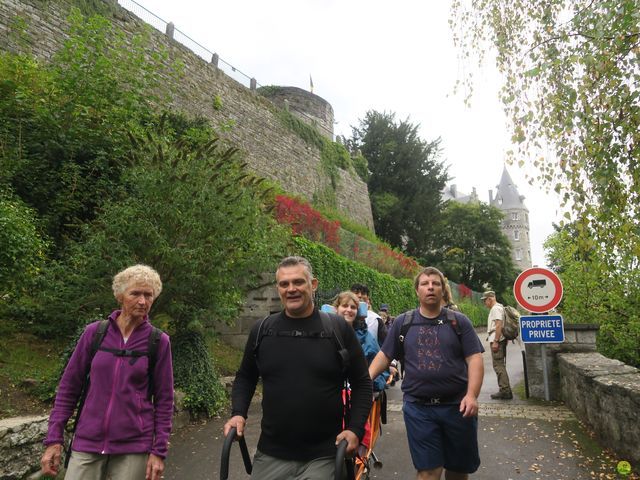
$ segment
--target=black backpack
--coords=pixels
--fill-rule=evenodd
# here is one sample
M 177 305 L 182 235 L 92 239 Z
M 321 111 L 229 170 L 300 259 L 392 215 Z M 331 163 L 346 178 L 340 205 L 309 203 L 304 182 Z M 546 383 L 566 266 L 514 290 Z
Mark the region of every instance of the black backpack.
M 149 378 L 147 395 L 150 401 L 153 396 L 154 384 L 153 377 L 153 373 L 157 359 L 157 352 L 159 341 L 163 331 L 153 325 L 148 338 L 147 351 L 119 349 L 113 349 L 102 347 L 101 345 L 106 335 L 110 322 L 109 320 L 102 320 L 93 336 L 89 366 L 97 351 L 111 352 L 114 356 L 131 357 L 129 362 L 132 366 L 137 359 L 143 356 L 148 356 L 148 378 Z M 89 371 L 87 371 L 85 383 L 88 389 L 89 379 Z
M 65 468 L 67 468 L 70 459 L 71 447 L 77 426 L 78 421 L 85 402 L 90 383 L 90 370 L 92 361 L 98 350 L 109 352 L 116 356 L 131 357 L 130 364 L 134 364 L 137 359 L 143 356 L 148 356 L 148 369 L 147 374 L 149 379 L 147 395 L 150 401 L 153 396 L 154 386 L 153 373 L 157 359 L 157 353 L 159 341 L 163 331 L 153 325 L 148 338 L 148 345 L 146 351 L 120 349 L 110 349 L 101 346 L 110 324 L 110 320 L 106 319 L 101 321 L 93 335 L 89 360 L 87 369 L 76 409 L 76 413 L 70 441 L 65 451 Z
M 340 331 L 340 326 L 338 322 L 345 323 L 342 319 L 331 315 L 322 311 L 318 311 L 322 324 L 323 330 L 318 332 L 309 332 L 296 330 L 288 331 L 278 331 L 274 330 L 274 324 L 281 317 L 281 313 L 270 315 L 266 317 L 260 322 L 253 351 L 257 360 L 259 347 L 262 341 L 265 336 L 286 336 L 300 338 L 313 338 L 333 340 L 339 356 L 343 375 L 345 375 L 350 363 L 349 353 L 344 344 L 343 338 Z
M 395 339 L 396 343 L 397 360 L 404 363 L 404 341 L 408 331 L 414 324 L 414 317 L 419 314 L 416 309 L 412 309 L 412 310 L 405 312 L 403 322 L 398 337 Z M 447 308 L 443 308 L 446 316 L 445 320 L 433 320 L 426 323 L 430 325 L 450 324 L 460 341 L 461 341 L 462 333 L 456 317 L 454 311 Z M 425 325 L 422 323 L 418 325 Z

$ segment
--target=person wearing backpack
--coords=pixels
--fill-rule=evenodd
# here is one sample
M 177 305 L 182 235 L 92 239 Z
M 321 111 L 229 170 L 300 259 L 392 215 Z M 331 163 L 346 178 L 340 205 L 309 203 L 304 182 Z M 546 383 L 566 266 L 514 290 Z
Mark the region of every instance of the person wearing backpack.
M 121 309 L 113 311 L 106 320 L 91 323 L 85 328 L 65 368 L 58 387 L 54 405 L 49 418 L 48 431 L 44 442 L 46 449 L 41 459 L 42 475 L 57 476 L 61 461 L 65 426 L 77 405 L 77 413 L 65 480 L 97 479 L 128 480 L 159 480 L 162 476 L 172 424 L 173 404 L 173 376 L 171 350 L 169 337 L 151 325 L 148 316 L 151 306 L 162 290 L 162 284 L 158 272 L 145 265 L 135 265 L 120 272 L 113 278 L 112 289 Z
M 398 315 L 380 351 L 370 366 L 369 373 L 373 379 L 390 364 L 393 359 L 400 359 L 405 365 L 405 377 L 402 383 L 403 399 L 403 411 L 411 457 L 419 480 L 439 480 L 444 470 L 447 480 L 466 480 L 480 465 L 477 432 L 478 397 L 482 384 L 484 372 L 482 354 L 484 349 L 469 319 L 463 314 L 442 307 L 445 277 L 439 270 L 433 267 L 426 267 L 414 278 L 414 286 L 419 302 L 419 308 Z
M 372 361 L 380 350 L 377 342 L 370 333 L 364 317 L 358 317 L 358 309 L 359 299 L 352 291 L 344 291 L 338 294 L 333 304 L 337 314 L 343 317 L 348 324 L 353 328 L 359 341 L 368 364 Z M 386 371 L 372 380 L 374 393 L 384 390 L 390 373 Z
M 481 298 L 486 307 L 490 309 L 488 316 L 487 340 L 490 344 L 493 368 L 497 376 L 499 391 L 491 395 L 491 399 L 496 399 L 511 400 L 513 397 L 506 365 L 507 347 L 508 341 L 503 332 L 505 313 L 503 305 L 497 302 L 496 295 L 494 291 L 485 291 Z
M 364 434 L 364 426 L 372 405 L 372 383 L 367 370 L 367 364 L 354 329 L 340 316 L 318 310 L 314 303 L 314 294 L 318 285 L 308 260 L 302 257 L 287 257 L 281 261 L 276 271 L 276 285 L 284 310 L 257 322 L 250 332 L 241 363 L 232 388 L 232 417 L 225 423 L 223 431 L 226 437 L 234 427 L 240 437 L 244 434 L 249 408 L 259 377 L 263 387 L 261 432 L 253 462 L 252 478 L 259 480 L 323 480 L 334 478 L 336 447 L 343 439 L 347 441 L 347 453 L 355 452 Z M 350 410 L 343 405 L 342 392 L 347 380 L 351 389 Z

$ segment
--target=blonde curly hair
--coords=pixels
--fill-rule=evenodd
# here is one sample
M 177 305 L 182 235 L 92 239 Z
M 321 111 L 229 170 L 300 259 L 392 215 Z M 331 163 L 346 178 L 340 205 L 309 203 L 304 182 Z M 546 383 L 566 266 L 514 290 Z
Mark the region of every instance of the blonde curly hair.
M 113 279 L 112 286 L 113 293 L 118 302 L 128 287 L 136 284 L 145 285 L 151 287 L 153 291 L 153 295 L 154 299 L 158 297 L 162 290 L 162 283 L 158 272 L 149 266 L 141 264 L 137 264 L 129 267 L 116 274 Z

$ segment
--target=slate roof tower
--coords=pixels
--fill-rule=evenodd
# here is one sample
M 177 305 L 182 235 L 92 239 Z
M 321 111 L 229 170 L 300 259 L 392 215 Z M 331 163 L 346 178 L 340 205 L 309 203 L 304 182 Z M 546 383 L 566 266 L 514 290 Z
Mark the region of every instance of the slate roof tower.
M 489 192 L 489 201 L 490 205 L 500 209 L 505 215 L 502 225 L 503 232 L 512 244 L 512 255 L 513 261 L 518 273 L 532 266 L 531 257 L 529 218 L 529 211 L 524 203 L 524 196 L 520 195 L 514 182 L 508 172 L 506 166 L 503 169 L 502 177 L 499 184 L 496 188 L 495 198 L 491 189 Z

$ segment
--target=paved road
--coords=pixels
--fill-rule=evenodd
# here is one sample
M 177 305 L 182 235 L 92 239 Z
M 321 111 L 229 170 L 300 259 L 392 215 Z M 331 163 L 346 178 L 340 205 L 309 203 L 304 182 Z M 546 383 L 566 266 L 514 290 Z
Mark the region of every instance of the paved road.
M 485 379 L 480 397 L 479 436 L 482 466 L 471 478 L 479 480 L 558 480 L 615 479 L 613 461 L 604 455 L 568 409 L 561 405 L 516 398 L 510 401 L 491 400 L 489 395 L 498 389 L 489 354 L 484 353 Z M 189 426 L 173 434 L 165 477 L 168 480 L 195 480 L 218 479 L 224 419 L 214 419 L 205 423 Z M 383 433 L 375 449 L 383 465 L 382 469 L 372 471 L 371 479 L 414 479 L 415 473 L 409 455 L 401 410 L 401 390 L 397 385 L 389 390 L 388 422 L 383 428 Z M 260 404 L 254 402 L 251 408 L 247 434 L 247 441 L 251 454 L 255 453 L 260 420 Z M 516 345 L 509 345 L 508 369 L 513 385 L 523 381 L 522 357 Z M 230 479 L 249 479 L 244 471 L 238 448 L 234 445 L 230 465 Z

